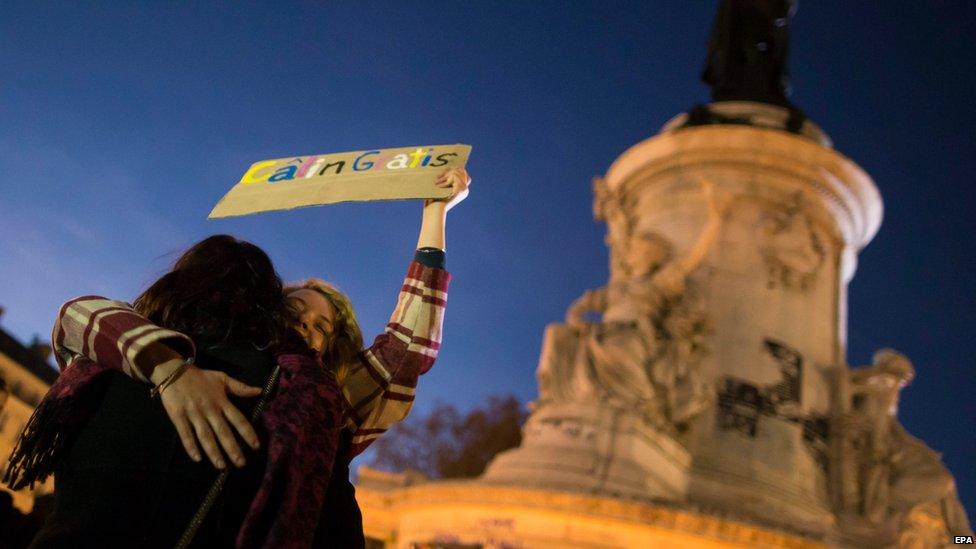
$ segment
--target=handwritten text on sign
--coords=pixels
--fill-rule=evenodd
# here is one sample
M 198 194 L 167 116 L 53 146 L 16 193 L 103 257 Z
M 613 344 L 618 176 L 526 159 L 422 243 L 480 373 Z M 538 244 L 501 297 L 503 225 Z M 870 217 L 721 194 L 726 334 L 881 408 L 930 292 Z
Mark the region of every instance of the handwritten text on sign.
M 447 197 L 452 191 L 435 186 L 435 179 L 447 168 L 464 167 L 472 148 L 468 145 L 457 144 L 361 151 L 285 158 L 257 162 L 248 169 L 240 180 L 218 203 L 208 217 L 216 218 L 348 201 L 359 201 Z

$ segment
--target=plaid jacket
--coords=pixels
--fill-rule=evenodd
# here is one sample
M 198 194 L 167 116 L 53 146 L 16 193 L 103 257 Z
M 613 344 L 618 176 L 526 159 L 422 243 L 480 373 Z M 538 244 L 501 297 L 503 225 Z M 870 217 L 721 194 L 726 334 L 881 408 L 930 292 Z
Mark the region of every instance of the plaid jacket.
M 431 368 L 439 350 L 450 275 L 447 271 L 425 265 L 415 260 L 410 265 L 391 317 L 383 333 L 376 337 L 372 345 L 361 352 L 340 387 L 346 403 L 345 427 L 353 433 L 350 459 L 361 452 L 391 426 L 407 416 L 414 400 L 419 376 Z M 152 342 L 163 342 L 187 357 L 195 354 L 194 343 L 185 335 L 156 326 L 135 312 L 129 304 L 96 296 L 84 296 L 66 302 L 61 308 L 51 339 L 58 365 L 63 370 L 72 360 L 89 359 L 148 383 L 146 376 L 134 366 L 135 357 Z

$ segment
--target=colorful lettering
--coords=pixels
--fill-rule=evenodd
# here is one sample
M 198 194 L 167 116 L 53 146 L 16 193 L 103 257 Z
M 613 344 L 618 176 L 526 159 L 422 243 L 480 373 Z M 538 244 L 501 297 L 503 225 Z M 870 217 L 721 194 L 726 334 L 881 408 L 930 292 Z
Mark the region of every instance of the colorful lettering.
M 280 168 L 268 179 L 268 183 L 274 182 L 293 179 L 297 170 L 297 166 L 292 165 Z
M 386 169 L 402 169 L 407 167 L 408 159 L 408 155 L 402 153 L 396 155 L 390 162 L 386 164 Z
M 271 160 L 258 162 L 252 165 L 241 178 L 239 184 L 272 183 L 342 174 L 346 164 L 351 162 L 351 171 L 356 172 L 412 169 L 423 168 L 435 168 L 448 165 L 454 157 L 460 156 L 455 152 L 444 152 L 433 156 L 434 148 L 419 147 L 411 152 L 397 152 L 399 149 L 385 150 L 371 150 L 354 153 L 322 155 L 313 155 L 305 157 L 293 157 L 289 160 Z
M 429 167 L 438 167 L 446 165 L 449 161 L 444 157 L 457 156 L 459 155 L 456 153 L 442 153 L 436 157 L 438 162 L 433 162 L 429 164 Z
M 363 154 L 356 158 L 353 164 L 353 171 L 363 171 L 371 169 L 374 165 L 374 162 L 370 161 L 363 162 L 362 167 L 360 167 L 360 161 L 368 155 L 375 155 L 381 152 L 377 150 L 364 152 Z
M 296 177 L 301 177 L 306 176 L 317 157 L 316 156 L 312 156 L 303 162 L 296 175 Z
M 412 160 L 409 166 L 411 168 L 417 167 L 425 153 L 423 150 L 418 148 L 414 152 L 410 154 Z
M 320 176 L 324 175 L 327 170 L 332 166 L 336 166 L 335 174 L 340 174 L 342 169 L 346 162 L 341 160 L 339 161 L 325 164 L 318 173 L 319 177 Z
M 240 182 L 243 184 L 250 184 L 264 182 L 266 175 L 266 171 L 277 163 L 274 161 L 262 161 L 254 164 L 242 177 Z

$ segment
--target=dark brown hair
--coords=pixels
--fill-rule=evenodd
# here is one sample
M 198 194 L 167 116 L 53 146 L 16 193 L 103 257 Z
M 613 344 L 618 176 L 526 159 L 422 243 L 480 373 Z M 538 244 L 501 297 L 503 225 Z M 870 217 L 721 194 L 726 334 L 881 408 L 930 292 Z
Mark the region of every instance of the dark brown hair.
M 250 343 L 260 348 L 268 347 L 277 352 L 292 351 L 307 351 L 307 347 L 292 329 L 295 313 L 282 297 L 283 285 L 268 255 L 254 244 L 226 235 L 214 235 L 192 246 L 175 263 L 173 269 L 155 282 L 134 301 L 134 309 L 160 326 L 187 334 L 196 341 L 210 343 L 233 342 Z

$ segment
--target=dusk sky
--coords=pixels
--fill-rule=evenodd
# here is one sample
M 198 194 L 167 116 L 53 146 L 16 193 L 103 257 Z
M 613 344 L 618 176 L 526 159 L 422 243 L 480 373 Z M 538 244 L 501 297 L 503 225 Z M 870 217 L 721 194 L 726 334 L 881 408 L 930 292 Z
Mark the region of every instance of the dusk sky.
M 0 326 L 26 343 L 35 333 L 47 339 L 59 304 L 74 296 L 93 293 L 130 300 L 167 269 L 180 250 L 212 233 L 231 233 L 267 249 L 285 281 L 316 275 L 335 282 L 351 296 L 370 342 L 387 321 L 416 241 L 422 207 L 418 201 L 354 203 L 208 222 L 207 213 L 253 161 L 284 156 L 442 143 L 471 143 L 471 197 L 449 213 L 447 265 L 453 275 L 443 348 L 435 368 L 422 379 L 415 414 L 442 400 L 468 409 L 494 394 L 514 393 L 525 403 L 537 397 L 535 373 L 544 326 L 563 318 L 567 306 L 586 289 L 603 285 L 608 275 L 603 225 L 593 222 L 591 184 L 628 147 L 655 134 L 668 119 L 709 97 L 700 77 L 716 1 L 660 0 L 653 2 L 452 2 L 183 4 L 103 2 L 96 8 L 69 3 L 5 3 L 0 23 L 0 304 L 5 310 Z M 918 377 L 903 393 L 899 416 L 908 430 L 940 453 L 955 476 L 970 517 L 976 512 L 976 338 L 974 332 L 974 127 L 976 2 L 874 2 L 826 0 L 800 3 L 791 42 L 792 100 L 831 136 L 835 146 L 874 178 L 886 204 L 882 229 L 862 253 L 850 288 L 848 362 L 866 365 L 875 349 L 891 346 L 912 358 Z

